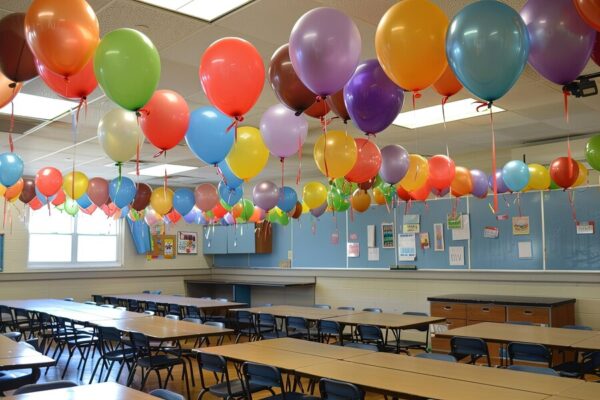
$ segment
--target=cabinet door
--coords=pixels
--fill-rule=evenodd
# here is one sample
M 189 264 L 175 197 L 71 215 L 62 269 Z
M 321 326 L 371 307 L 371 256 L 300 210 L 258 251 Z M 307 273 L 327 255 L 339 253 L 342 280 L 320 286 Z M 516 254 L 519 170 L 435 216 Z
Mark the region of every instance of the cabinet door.
M 227 252 L 230 254 L 244 254 L 255 253 L 255 241 L 254 224 L 237 224 L 228 226 L 227 243 Z
M 204 227 L 203 232 L 203 254 L 226 254 L 227 252 L 228 234 L 226 226 L 216 226 L 212 227 Z

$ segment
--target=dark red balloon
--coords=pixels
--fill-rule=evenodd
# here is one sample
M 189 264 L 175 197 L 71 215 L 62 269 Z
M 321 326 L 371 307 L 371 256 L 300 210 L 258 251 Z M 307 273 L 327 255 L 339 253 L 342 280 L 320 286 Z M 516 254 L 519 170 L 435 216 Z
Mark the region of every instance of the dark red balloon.
M 89 180 L 87 192 L 88 196 L 92 202 L 97 206 L 101 206 L 105 204 L 109 201 L 109 187 L 108 182 L 105 178 L 96 177 Z
M 82 70 L 70 76 L 66 79 L 62 76 L 52 71 L 43 65 L 38 59 L 34 61 L 40 76 L 47 86 L 60 96 L 72 99 L 83 99 L 90 95 L 96 88 L 98 84 L 95 76 L 92 58 Z
M 25 13 L 14 13 L 6 16 L 0 20 L 0 71 L 11 80 L 15 82 L 23 82 L 31 79 L 38 75 L 34 62 L 35 58 L 26 41 L 25 34 Z
M 299 202 L 298 201 L 292 215 L 293 220 L 294 219 L 299 219 L 302 214 L 302 212 L 303 208 L 301 203 Z
M 399 198 L 405 201 L 408 201 L 412 199 L 412 198 L 409 192 L 406 191 L 401 185 L 397 185 L 396 190 L 396 192 Z
M 579 175 L 579 167 L 575 159 L 567 157 L 559 157 L 553 161 L 550 165 L 549 170 L 551 178 L 557 185 L 565 189 L 571 187 L 576 181 Z M 568 165 L 570 160 L 570 166 Z
M 327 97 L 326 101 L 330 108 L 338 117 L 342 119 L 344 123 L 351 119 L 349 115 L 345 105 L 344 98 L 343 89 L 339 91 L 328 97 Z
M 376 180 L 376 177 L 374 177 L 364 182 L 358 184 L 359 188 L 363 190 L 368 190 L 373 187 L 374 184 Z
M 596 32 L 596 38 L 593 49 L 592 50 L 591 58 L 596 64 L 596 65 L 600 66 L 600 32 Z
M 137 183 L 137 189 L 136 194 L 132 203 L 130 207 L 137 211 L 141 211 L 147 207 L 150 202 L 150 198 L 152 193 L 152 190 L 150 186 L 144 183 Z
M 24 184 L 23 189 L 19 197 L 20 201 L 21 201 L 25 204 L 29 203 L 36 197 L 35 188 L 34 178 L 26 177 L 28 178 L 23 178 Z

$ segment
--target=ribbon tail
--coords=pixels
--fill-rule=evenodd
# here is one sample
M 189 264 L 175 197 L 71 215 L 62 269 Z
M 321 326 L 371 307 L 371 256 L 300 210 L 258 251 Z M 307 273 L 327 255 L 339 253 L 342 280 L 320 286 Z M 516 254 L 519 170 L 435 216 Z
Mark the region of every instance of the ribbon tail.
M 492 182 L 494 210 L 494 214 L 498 212 L 498 188 L 496 172 L 497 165 L 496 150 L 496 146 L 495 133 L 492 108 L 490 106 L 489 110 L 490 114 L 490 119 L 492 134 Z

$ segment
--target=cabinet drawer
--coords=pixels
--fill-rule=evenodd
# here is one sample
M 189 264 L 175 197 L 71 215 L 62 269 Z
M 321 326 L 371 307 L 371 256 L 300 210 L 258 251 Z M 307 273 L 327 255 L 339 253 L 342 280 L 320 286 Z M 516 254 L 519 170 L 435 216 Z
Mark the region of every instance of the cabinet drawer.
M 530 322 L 536 324 L 543 324 L 550 325 L 550 317 L 549 308 L 539 307 L 515 306 L 508 306 L 508 322 Z
M 442 317 L 460 319 L 466 319 L 466 304 L 447 302 L 449 303 L 437 302 L 431 302 L 431 315 L 437 317 Z
M 469 304 L 467 308 L 468 321 L 500 322 L 506 322 L 506 310 L 505 306 L 501 306 L 488 304 Z
M 449 330 L 452 329 L 463 327 L 467 325 L 467 321 L 464 319 L 459 319 L 450 318 L 446 319 L 446 324 Z

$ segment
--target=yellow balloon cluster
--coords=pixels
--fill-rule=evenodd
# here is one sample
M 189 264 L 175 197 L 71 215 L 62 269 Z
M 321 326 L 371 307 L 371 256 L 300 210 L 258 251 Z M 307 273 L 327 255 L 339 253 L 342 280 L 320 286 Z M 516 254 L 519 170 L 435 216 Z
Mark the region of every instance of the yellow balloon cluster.
M 151 195 L 150 200 L 150 204 L 153 210 L 158 214 L 162 216 L 170 212 L 173 206 L 173 199 L 174 193 L 171 189 L 167 188 L 165 192 L 164 186 L 154 190 Z
M 345 176 L 352 168 L 356 162 L 358 153 L 355 140 L 345 132 L 341 131 L 330 131 L 319 137 L 314 147 L 314 158 L 318 168 L 324 175 L 330 178 L 336 178 Z
M 251 179 L 259 174 L 267 164 L 269 155 L 269 151 L 263 141 L 260 131 L 256 128 L 247 126 L 237 128 L 237 139 L 225 160 L 232 172 L 238 177 L 246 181 Z
M 587 184 L 588 180 L 588 171 L 584 164 L 578 161 L 577 162 L 579 168 L 579 172 L 578 177 L 576 181 L 573 185 L 575 187 Z
M 313 181 L 306 184 L 303 189 L 303 201 L 309 209 L 319 208 L 327 199 L 327 195 L 328 191 L 326 186 L 319 182 Z
M 79 171 L 73 171 L 63 176 L 63 189 L 67 196 L 75 200 L 80 198 L 87 192 L 88 186 L 88 177 L 83 173 Z
M 409 154 L 409 168 L 404 178 L 399 183 L 407 192 L 411 192 L 422 187 L 426 183 L 429 176 L 429 165 L 427 159 L 417 154 Z
M 528 164 L 530 179 L 528 184 L 525 190 L 543 190 L 547 189 L 550 185 L 551 181 L 550 175 L 548 169 L 543 166 L 539 164 L 531 163 L 533 164 Z

